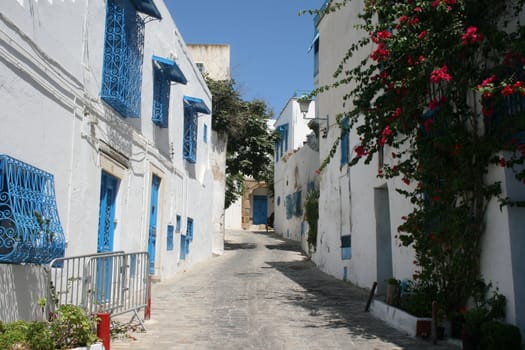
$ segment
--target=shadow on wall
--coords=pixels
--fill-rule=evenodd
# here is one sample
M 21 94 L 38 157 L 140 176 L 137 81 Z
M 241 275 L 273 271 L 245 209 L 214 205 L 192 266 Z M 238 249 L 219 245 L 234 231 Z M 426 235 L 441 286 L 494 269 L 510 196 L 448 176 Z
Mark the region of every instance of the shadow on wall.
M 20 265 L 0 264 L 0 321 L 7 322 L 18 320 L 25 320 L 29 321 L 36 320 L 40 320 L 43 318 L 42 311 L 37 303 L 38 299 L 47 296 L 47 276 L 43 266 L 37 265 Z

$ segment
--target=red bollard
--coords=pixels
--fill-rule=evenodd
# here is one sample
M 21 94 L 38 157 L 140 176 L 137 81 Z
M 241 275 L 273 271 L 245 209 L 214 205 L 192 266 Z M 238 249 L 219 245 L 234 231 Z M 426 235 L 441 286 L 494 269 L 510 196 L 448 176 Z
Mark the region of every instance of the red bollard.
M 146 307 L 144 311 L 144 319 L 146 320 L 150 320 L 151 316 L 151 276 L 148 276 L 147 289 L 147 303 Z
M 105 350 L 110 350 L 110 342 L 111 338 L 110 333 L 110 314 L 108 313 L 97 313 L 98 322 L 97 327 L 97 335 L 100 340 L 101 338 Z

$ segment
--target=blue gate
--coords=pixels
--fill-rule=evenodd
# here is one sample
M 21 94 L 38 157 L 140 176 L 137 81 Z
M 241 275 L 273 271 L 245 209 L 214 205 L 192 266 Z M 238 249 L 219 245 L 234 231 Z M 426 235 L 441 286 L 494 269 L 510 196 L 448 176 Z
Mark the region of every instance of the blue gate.
M 154 276 L 155 270 L 155 265 L 156 243 L 157 218 L 158 204 L 158 198 L 160 183 L 161 179 L 157 176 L 153 174 L 152 181 L 151 190 L 150 211 L 149 230 L 148 243 L 149 265 L 149 274 Z
M 265 196 L 254 196 L 253 199 L 253 211 L 252 215 L 253 219 L 253 224 L 255 225 L 262 224 L 266 224 L 267 220 L 267 197 Z
M 112 252 L 113 248 L 115 221 L 115 202 L 119 180 L 115 177 L 105 172 L 102 172 L 101 179 L 100 204 L 99 213 L 99 224 L 97 250 L 98 253 Z M 97 286 L 105 286 L 101 288 L 96 288 L 96 299 L 99 301 L 109 300 L 111 292 L 111 284 L 108 282 L 111 281 L 112 262 L 112 258 L 105 258 L 97 263 Z

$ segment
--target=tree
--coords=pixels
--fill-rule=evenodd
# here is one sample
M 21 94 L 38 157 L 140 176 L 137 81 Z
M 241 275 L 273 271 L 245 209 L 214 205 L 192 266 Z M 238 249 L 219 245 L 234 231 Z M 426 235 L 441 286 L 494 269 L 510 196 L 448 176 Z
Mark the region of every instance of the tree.
M 243 192 L 244 176 L 251 177 L 258 181 L 264 181 L 269 179 L 273 169 L 273 156 L 275 137 L 267 125 L 267 120 L 273 116 L 267 109 L 266 103 L 260 100 L 246 101 L 242 100 L 233 80 L 217 81 L 207 78 L 207 83 L 212 93 L 213 99 L 213 117 L 212 128 L 227 139 L 226 176 L 226 192 L 225 207 L 228 208 Z
M 413 209 L 399 228 L 401 244 L 415 248 L 417 270 L 414 276 L 416 283 L 442 305 L 448 314 L 464 306 L 480 276 L 481 238 L 485 230 L 485 214 L 489 200 L 497 198 L 504 204 L 518 204 L 501 197 L 500 183 L 488 182 L 486 175 L 491 164 L 513 169 L 518 180 L 524 181 L 525 141 L 522 134 L 525 129 L 525 77 L 523 67 L 525 60 L 525 27 L 517 20 L 524 4 L 523 0 L 498 1 L 480 0 L 426 0 L 384 1 L 365 0 L 358 28 L 369 34 L 352 45 L 335 73 L 336 82 L 330 86 L 320 88 L 318 92 L 352 82 L 344 99 L 352 103 L 353 108 L 347 115 L 350 127 L 356 130 L 361 141 L 350 164 L 369 163 L 377 152 L 385 152 L 385 165 L 377 176 L 387 178 L 399 177 L 406 186 L 396 189 L 413 203 Z M 365 47 L 372 49 L 369 58 L 351 66 L 353 56 Z M 336 6 L 344 5 L 352 0 L 341 0 Z M 328 7 L 327 13 L 336 9 Z

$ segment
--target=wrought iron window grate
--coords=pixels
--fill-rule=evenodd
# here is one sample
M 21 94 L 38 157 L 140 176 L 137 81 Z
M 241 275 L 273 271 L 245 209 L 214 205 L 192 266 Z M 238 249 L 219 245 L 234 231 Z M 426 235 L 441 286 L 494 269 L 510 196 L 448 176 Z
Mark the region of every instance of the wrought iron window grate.
M 6 155 L 0 155 L 0 262 L 9 263 L 25 263 L 46 264 L 55 258 L 63 257 L 65 250 L 65 239 L 59 218 L 55 196 L 53 175 Z
M 183 152 L 183 158 L 191 163 L 196 163 L 197 147 L 198 126 L 197 121 L 198 113 L 210 114 L 211 112 L 202 99 L 188 96 L 184 96 L 183 100 L 184 104 L 184 117 Z
M 153 103 L 153 110 L 152 121 L 157 125 L 162 128 L 167 128 L 168 126 L 169 109 L 170 91 L 170 83 L 166 77 L 162 70 L 154 66 L 154 80 Z
M 140 118 L 142 74 L 144 38 L 144 22 L 131 2 L 127 0 L 107 0 L 103 71 L 101 98 L 124 117 Z
M 197 124 L 197 113 L 190 107 L 184 107 L 184 128 L 183 151 L 183 158 L 191 163 L 196 163 L 197 137 L 197 131 L 198 133 Z

